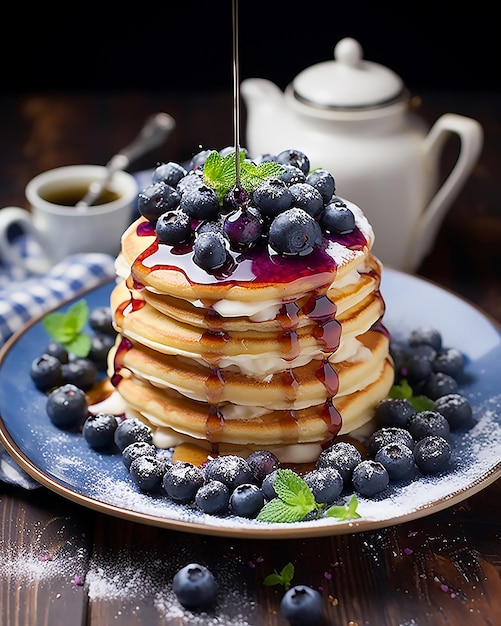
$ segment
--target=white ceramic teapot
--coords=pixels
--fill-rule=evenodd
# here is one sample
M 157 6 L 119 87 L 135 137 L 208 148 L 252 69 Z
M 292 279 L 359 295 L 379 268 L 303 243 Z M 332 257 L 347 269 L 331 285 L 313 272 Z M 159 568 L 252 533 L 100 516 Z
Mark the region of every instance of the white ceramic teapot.
M 312 168 L 323 167 L 332 173 L 336 181 L 336 194 L 360 205 L 374 227 L 376 242 L 373 250 L 384 263 L 401 270 L 411 272 L 416 270 L 433 245 L 443 218 L 477 162 L 483 144 L 483 132 L 479 123 L 473 119 L 453 114 L 443 114 L 430 129 L 411 108 L 409 95 L 401 79 L 391 70 L 381 65 L 364 60 L 361 45 L 353 38 L 345 38 L 336 45 L 333 60 L 317 64 L 301 72 L 283 92 L 269 80 L 255 78 L 245 79 L 241 85 L 241 93 L 247 109 L 246 145 L 252 156 L 268 153 L 275 154 L 287 148 L 301 149 L 310 159 Z M 445 141 L 452 133 L 459 138 L 458 158 L 447 178 L 440 186 L 440 158 Z

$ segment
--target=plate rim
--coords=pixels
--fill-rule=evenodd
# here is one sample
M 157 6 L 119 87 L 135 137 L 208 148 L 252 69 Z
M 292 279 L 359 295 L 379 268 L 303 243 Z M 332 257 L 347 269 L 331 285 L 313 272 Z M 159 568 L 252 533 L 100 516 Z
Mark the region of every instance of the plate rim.
M 327 523 L 319 525 L 311 525 L 307 522 L 302 522 L 289 526 L 272 524 L 240 526 L 219 526 L 191 520 L 174 519 L 164 516 L 159 516 L 143 511 L 129 509 L 91 497 L 65 485 L 55 477 L 48 476 L 21 448 L 14 439 L 0 414 L 0 440 L 9 454 L 28 474 L 43 486 L 69 500 L 92 510 L 130 521 L 189 533 L 250 539 L 279 539 L 308 538 L 364 532 L 392 526 L 422 518 L 450 507 L 472 496 L 492 484 L 501 477 L 501 460 L 465 488 L 460 489 L 436 500 L 424 504 L 404 514 L 386 519 L 364 519 Z M 4 359 L 24 334 L 50 312 L 60 309 L 92 292 L 114 283 L 115 278 L 106 278 L 90 288 L 84 288 L 53 307 L 28 321 L 11 336 L 0 349 L 0 374 Z M 501 334 L 501 324 L 475 304 L 452 290 L 424 277 L 385 267 L 385 272 L 393 273 L 435 287 L 460 300 L 471 307 L 482 316 Z

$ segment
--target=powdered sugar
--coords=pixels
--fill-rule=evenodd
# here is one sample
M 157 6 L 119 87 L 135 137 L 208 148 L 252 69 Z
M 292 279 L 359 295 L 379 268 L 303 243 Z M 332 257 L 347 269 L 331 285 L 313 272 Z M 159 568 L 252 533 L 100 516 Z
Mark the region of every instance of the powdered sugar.
M 269 524 L 231 516 L 221 517 L 204 515 L 195 506 L 174 504 L 164 495 L 153 496 L 140 492 L 131 479 L 119 455 L 107 455 L 92 451 L 79 433 L 64 432 L 51 425 L 46 415 L 43 396 L 33 386 L 26 371 L 26 363 L 45 345 L 46 335 L 35 326 L 25 333 L 3 361 L 0 382 L 0 410 L 4 424 L 24 457 L 29 459 L 32 469 L 56 490 L 69 489 L 75 499 L 115 514 L 170 527 L 200 529 L 206 533 L 239 535 L 243 530 L 249 535 L 269 534 L 271 528 L 278 536 L 288 533 L 307 536 L 312 528 L 325 527 L 325 533 L 342 533 L 388 525 L 443 508 L 485 486 L 500 475 L 501 423 L 501 399 L 499 387 L 499 364 L 501 357 L 501 334 L 481 313 L 463 301 L 440 289 L 416 278 L 385 270 L 382 288 L 387 304 L 385 321 L 392 335 L 403 334 L 421 324 L 432 324 L 442 331 L 444 344 L 458 347 L 467 357 L 466 371 L 469 378 L 465 391 L 474 411 L 475 424 L 470 431 L 452 435 L 454 471 L 436 476 L 422 476 L 413 483 L 393 486 L 376 500 L 359 498 L 360 521 L 344 522 L 328 519 L 290 524 Z M 91 293 L 88 298 L 90 307 L 100 304 L 104 294 L 98 295 Z
M 362 515 L 362 519 L 355 522 L 340 522 L 330 519 L 323 519 L 295 524 L 271 524 L 277 533 L 282 529 L 302 528 L 306 535 L 308 527 L 329 526 L 333 533 L 369 528 L 375 524 L 380 525 L 390 524 L 437 507 L 443 508 L 454 499 L 466 497 L 469 490 L 489 478 L 493 480 L 500 470 L 499 453 L 501 446 L 501 395 L 489 399 L 475 408 L 476 424 L 468 431 L 452 435 L 453 459 L 453 470 L 439 475 L 423 475 L 408 484 L 394 484 L 376 499 L 359 498 L 358 512 Z M 203 514 L 195 505 L 178 505 L 161 494 L 153 495 L 140 492 L 131 479 L 119 455 L 101 455 L 92 451 L 79 454 L 80 446 L 70 448 L 66 445 L 51 446 L 50 467 L 59 473 L 70 470 L 77 473 L 71 476 L 75 492 L 101 503 L 115 512 L 134 515 L 139 514 L 140 518 L 164 522 L 168 525 L 202 524 L 206 531 L 216 530 L 216 532 L 242 530 L 266 531 L 270 525 L 254 520 L 228 516 L 220 517 Z
M 245 587 L 245 583 L 240 584 L 238 593 L 233 583 L 236 577 L 242 580 L 239 562 L 222 555 L 217 563 L 210 567 L 215 577 L 218 588 L 217 598 L 214 606 L 203 610 L 190 610 L 181 605 L 172 589 L 172 582 L 175 572 L 195 559 L 195 555 L 185 549 L 180 549 L 176 559 L 167 562 L 162 560 L 154 553 L 142 551 L 135 555 L 124 552 L 111 555 L 99 555 L 91 561 L 85 582 L 90 600 L 122 601 L 124 610 L 130 611 L 130 603 L 137 604 L 137 598 L 151 598 L 153 607 L 162 619 L 179 619 L 194 626 L 228 624 L 235 626 L 247 626 L 249 622 L 238 612 L 240 607 L 245 607 L 246 613 L 252 612 L 255 602 Z M 135 612 L 141 615 L 139 606 L 135 606 Z

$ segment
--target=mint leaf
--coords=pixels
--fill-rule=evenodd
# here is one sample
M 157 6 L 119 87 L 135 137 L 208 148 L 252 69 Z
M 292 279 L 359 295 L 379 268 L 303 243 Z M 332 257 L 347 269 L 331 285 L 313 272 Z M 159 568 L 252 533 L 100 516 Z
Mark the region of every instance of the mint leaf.
M 71 340 L 64 345 L 69 352 L 81 357 L 85 357 L 89 354 L 91 347 L 91 339 L 86 333 L 80 333 Z
M 203 170 L 204 183 L 215 190 L 219 201 L 221 203 L 228 190 L 232 188 L 236 180 L 235 153 L 231 152 L 226 157 L 222 157 L 220 153 L 216 151 L 211 151 L 206 159 Z M 240 159 L 242 162 L 244 155 L 243 150 L 240 153 Z
M 280 175 L 285 169 L 279 164 L 275 162 L 265 162 L 257 165 L 251 162 L 243 161 L 241 164 L 241 183 L 247 192 L 253 191 L 261 182 L 267 178 Z
M 292 523 L 301 521 L 309 511 L 303 513 L 303 510 L 283 502 L 281 499 L 277 497 L 266 503 L 259 513 L 257 517 L 259 521 L 275 523 Z
M 337 519 L 341 521 L 345 521 L 355 519 L 362 517 L 357 513 L 358 501 L 356 495 L 352 495 L 351 499 L 347 504 L 343 505 L 336 505 L 332 506 L 325 512 L 325 516 Z
M 236 156 L 234 150 L 224 157 L 217 151 L 211 151 L 208 156 L 204 164 L 203 172 L 204 178 L 204 184 L 214 189 L 221 204 L 225 196 L 236 184 Z M 275 162 L 265 162 L 258 165 L 245 160 L 245 152 L 241 149 L 239 153 L 240 177 L 240 182 L 243 187 L 249 194 L 265 179 L 272 176 L 277 176 L 284 171 L 283 166 Z
M 271 586 L 280 584 L 284 586 L 285 590 L 289 589 L 292 580 L 294 576 L 295 570 L 294 566 L 290 561 L 282 569 L 279 574 L 275 569 L 274 572 L 266 577 L 262 583 L 266 586 Z
M 429 410 L 433 408 L 435 402 L 423 395 L 414 396 L 413 391 L 407 380 L 403 379 L 399 385 L 393 385 L 390 390 L 389 397 L 399 399 L 405 399 L 409 401 L 417 412 L 425 410 Z
M 89 316 L 89 309 L 86 300 L 79 300 L 68 308 L 66 312 L 55 312 L 47 314 L 42 320 L 42 324 L 46 331 L 54 341 L 61 344 L 70 352 L 80 357 L 86 357 L 90 351 L 91 345 L 91 340 L 89 336 L 85 334 L 84 328 Z
M 305 481 L 297 474 L 289 469 L 279 469 L 275 480 L 273 486 L 277 494 L 277 498 L 272 499 L 262 508 L 257 517 L 259 521 L 290 523 L 300 521 L 311 512 L 320 508 L 316 502 L 313 493 Z
M 56 312 L 49 314 L 42 319 L 42 323 L 45 329 L 55 342 L 65 344 L 69 341 L 71 341 L 74 335 L 74 329 L 66 325 L 65 322 L 66 317 L 64 313 Z
M 315 505 L 315 500 L 312 491 L 304 480 L 296 473 L 289 469 L 279 469 L 273 486 L 279 498 L 291 506 L 309 508 L 310 511 Z

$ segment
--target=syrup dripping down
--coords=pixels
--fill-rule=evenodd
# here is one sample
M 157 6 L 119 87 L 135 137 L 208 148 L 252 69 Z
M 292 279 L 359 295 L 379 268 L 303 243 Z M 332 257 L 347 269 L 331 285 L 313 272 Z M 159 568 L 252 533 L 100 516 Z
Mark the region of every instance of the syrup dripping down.
M 313 274 L 324 275 L 329 284 L 334 278 L 337 267 L 330 248 L 333 242 L 352 250 L 360 250 L 368 243 L 361 231 L 356 227 L 352 233 L 342 236 L 324 233 L 322 245 L 305 257 L 284 258 L 271 254 L 265 243 L 244 251 L 230 251 L 231 262 L 221 270 L 210 273 L 193 263 L 191 242 L 178 246 L 159 245 L 156 238 L 133 263 L 128 287 L 138 290 L 144 288 L 141 277 L 156 270 L 166 270 L 183 274 L 189 284 L 213 285 L 216 280 L 223 291 L 235 285 L 244 285 L 250 289 L 252 284 L 287 283 Z M 323 356 L 315 372 L 317 378 L 325 388 L 327 400 L 318 410 L 332 437 L 341 429 L 341 417 L 331 401 L 338 391 L 339 383 L 337 372 L 328 357 L 339 348 L 341 327 L 336 318 L 336 307 L 325 294 L 315 293 L 304 302 L 284 302 L 276 318 L 283 330 L 280 339 L 283 361 L 291 361 L 299 355 L 299 341 L 297 332 L 300 316 L 305 314 L 313 324 L 312 333 Z M 207 329 L 201 339 L 202 355 L 210 371 L 204 384 L 209 408 L 206 423 L 206 436 L 216 452 L 224 430 L 224 417 L 219 406 L 225 384 L 224 377 L 219 367 L 221 344 L 228 340 L 219 315 L 209 305 L 206 310 Z M 236 182 L 234 192 L 235 201 L 243 207 L 248 198 L 240 180 L 240 110 L 238 36 L 238 0 L 232 0 L 233 40 L 233 71 L 234 89 L 233 120 Z M 297 395 L 298 382 L 291 367 L 280 374 L 286 398 L 293 401 Z M 149 222 L 141 222 L 135 231 L 139 237 L 155 237 L 154 227 Z M 291 409 L 286 420 L 289 426 L 298 424 L 296 413 Z M 131 314 L 136 306 L 132 300 L 120 314 Z M 121 359 L 116 356 L 116 367 Z

